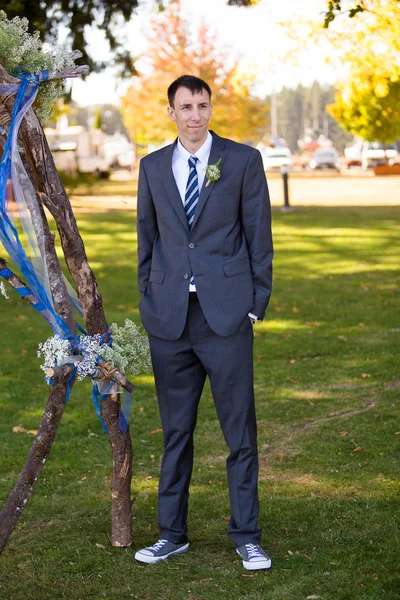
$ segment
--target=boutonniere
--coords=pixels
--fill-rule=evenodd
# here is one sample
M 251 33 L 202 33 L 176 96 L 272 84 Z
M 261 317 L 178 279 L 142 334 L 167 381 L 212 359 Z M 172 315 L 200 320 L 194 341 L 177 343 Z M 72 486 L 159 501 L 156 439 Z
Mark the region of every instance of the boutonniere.
M 222 162 L 222 158 L 219 158 L 218 162 L 207 166 L 205 171 L 205 175 L 207 179 L 207 182 L 205 186 L 206 187 L 212 182 L 218 181 L 219 180 L 221 176 L 221 172 L 219 168 L 219 166 Z

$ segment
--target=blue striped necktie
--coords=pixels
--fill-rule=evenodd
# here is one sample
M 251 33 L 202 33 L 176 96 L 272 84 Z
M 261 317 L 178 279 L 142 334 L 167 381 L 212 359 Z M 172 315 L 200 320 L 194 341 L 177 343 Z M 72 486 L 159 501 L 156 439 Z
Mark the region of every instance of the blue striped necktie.
M 198 158 L 194 156 L 190 156 L 188 160 L 189 168 L 189 174 L 187 183 L 186 188 L 184 206 L 190 230 L 192 227 L 195 213 L 199 198 L 199 187 L 198 176 L 196 167 L 196 163 Z M 190 281 L 190 285 L 194 285 L 194 279 L 192 274 Z

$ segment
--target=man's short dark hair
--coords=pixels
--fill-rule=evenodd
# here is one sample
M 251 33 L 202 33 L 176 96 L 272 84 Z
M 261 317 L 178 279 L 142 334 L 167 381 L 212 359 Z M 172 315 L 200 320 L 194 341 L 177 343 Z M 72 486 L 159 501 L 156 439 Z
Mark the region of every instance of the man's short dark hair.
M 210 101 L 212 93 L 209 85 L 203 80 L 197 77 L 190 75 L 184 75 L 177 78 L 169 87 L 167 92 L 169 104 L 173 109 L 174 105 L 175 97 L 177 91 L 180 87 L 184 87 L 190 90 L 192 94 L 196 93 L 200 93 L 203 89 L 207 91 L 209 95 Z

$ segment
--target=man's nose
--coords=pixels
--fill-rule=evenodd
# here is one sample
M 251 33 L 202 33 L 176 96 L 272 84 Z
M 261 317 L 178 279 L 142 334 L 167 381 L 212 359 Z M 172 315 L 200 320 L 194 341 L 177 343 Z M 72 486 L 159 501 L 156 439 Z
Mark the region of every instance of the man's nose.
M 200 113 L 198 109 L 196 108 L 194 108 L 192 112 L 192 120 L 195 121 L 199 121 L 201 117 L 200 118 Z

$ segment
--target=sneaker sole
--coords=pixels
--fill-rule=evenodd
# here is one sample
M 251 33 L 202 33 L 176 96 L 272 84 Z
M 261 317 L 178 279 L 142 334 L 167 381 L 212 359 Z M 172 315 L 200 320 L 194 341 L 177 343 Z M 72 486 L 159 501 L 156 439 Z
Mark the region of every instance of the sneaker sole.
M 272 565 L 272 562 L 269 558 L 269 560 L 265 559 L 264 561 L 246 561 L 242 559 L 242 563 L 244 568 L 247 570 L 266 570 L 270 569 Z M 240 556 L 240 552 L 236 551 L 239 556 Z
M 155 564 L 161 561 L 166 559 L 171 556 L 180 554 L 186 551 L 189 547 L 189 542 L 181 547 L 163 556 L 156 557 L 148 555 L 142 554 L 141 551 L 137 551 L 135 555 L 135 559 L 140 562 L 148 564 Z

